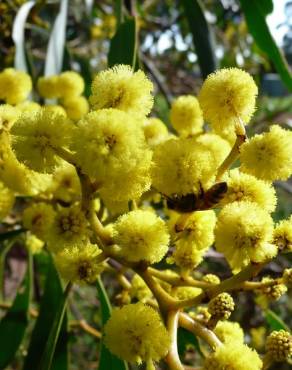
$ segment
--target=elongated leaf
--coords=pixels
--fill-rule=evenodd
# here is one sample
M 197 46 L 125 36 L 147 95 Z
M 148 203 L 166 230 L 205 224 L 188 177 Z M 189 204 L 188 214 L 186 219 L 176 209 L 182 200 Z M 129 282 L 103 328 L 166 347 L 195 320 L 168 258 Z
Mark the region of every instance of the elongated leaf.
M 50 256 L 48 259 L 48 272 L 43 296 L 41 302 L 39 315 L 34 328 L 28 350 L 24 365 L 23 370 L 31 370 L 31 364 L 34 364 L 36 370 L 40 364 L 42 354 L 44 351 L 48 337 L 49 332 L 58 308 L 59 302 L 61 302 L 63 294 L 60 279 Z M 67 317 L 65 313 L 58 341 L 57 340 L 56 349 L 51 369 L 60 370 L 65 370 L 68 368 L 67 361 L 68 363 L 67 342 Z
M 18 229 L 16 230 L 9 231 L 2 233 L 0 233 L 0 243 L 8 239 L 10 239 L 21 234 L 22 233 L 26 231 L 23 229 Z
M 182 4 L 184 11 L 185 17 L 187 18 L 190 30 L 192 34 L 194 46 L 197 54 L 198 60 L 203 78 L 212 72 L 217 68 L 217 63 L 216 58 L 214 53 L 215 49 L 213 40 L 214 38 L 211 30 L 207 22 L 204 14 L 202 5 L 200 0 L 182 0 Z
M 183 357 L 186 351 L 188 346 L 190 346 L 195 347 L 195 348 L 199 354 L 203 357 L 203 354 L 200 348 L 200 346 L 197 337 L 192 333 L 183 328 L 180 327 L 178 330 L 178 336 L 177 340 L 178 344 L 178 350 L 180 357 Z
M 271 34 L 268 26 L 265 19 L 265 15 L 262 9 L 257 0 L 240 0 L 241 7 L 245 15 L 246 20 L 249 30 L 258 46 L 270 59 L 273 63 L 282 80 L 291 91 L 292 89 L 292 77 L 290 72 L 289 67 L 281 51 L 277 46 Z
M 273 0 L 257 0 L 257 2 L 260 8 L 263 15 L 266 16 L 272 12 L 273 10 Z
M 134 17 L 130 17 L 124 21 L 118 28 L 110 43 L 110 48 L 108 58 L 108 66 L 111 67 L 117 64 L 128 64 L 134 68 L 136 63 L 137 47 L 137 38 L 136 21 Z
M 127 364 L 112 354 L 106 347 L 102 340 L 101 344 L 98 370 L 107 370 L 111 369 L 116 370 L 127 370 L 128 368 Z M 101 279 L 98 279 L 97 286 L 99 298 L 101 309 L 101 316 L 103 325 L 105 325 L 111 314 L 111 306 L 106 292 L 102 283 Z
M 267 310 L 266 315 L 266 319 L 269 325 L 271 330 L 274 330 L 278 331 L 283 329 L 284 330 L 289 331 L 289 329 L 287 326 L 277 314 L 271 310 Z
M 60 10 L 58 14 L 54 23 L 49 41 L 46 58 L 44 75 L 48 76 L 61 73 L 63 62 L 64 49 L 66 36 L 66 27 L 68 4 L 68 0 L 60 0 Z
M 37 368 L 39 370 L 48 370 L 52 369 L 52 365 L 54 356 L 62 325 L 66 310 L 67 304 L 67 298 L 71 288 L 71 283 L 69 283 L 66 288 L 60 300 L 59 301 L 57 309 L 52 322 L 51 323 L 50 328 L 44 350 L 42 354 L 40 362 Z
M 115 13 L 117 21 L 117 25 L 120 26 L 120 25 L 123 21 L 123 0 L 115 0 L 115 6 L 114 4 Z
M 0 324 L 0 369 L 4 369 L 10 362 L 13 358 L 21 343 L 28 323 L 28 313 L 31 291 L 32 274 L 31 261 L 31 257 L 29 254 L 28 261 L 28 266 L 23 286 L 19 288 L 18 292 L 12 306 L 1 321 Z
M 20 7 L 14 20 L 12 32 L 12 38 L 14 42 L 15 46 L 15 50 L 14 65 L 15 69 L 21 70 L 27 72 L 28 70 L 26 61 L 25 42 L 24 38 L 25 32 L 25 24 L 31 8 L 35 5 L 35 1 L 28 1 Z

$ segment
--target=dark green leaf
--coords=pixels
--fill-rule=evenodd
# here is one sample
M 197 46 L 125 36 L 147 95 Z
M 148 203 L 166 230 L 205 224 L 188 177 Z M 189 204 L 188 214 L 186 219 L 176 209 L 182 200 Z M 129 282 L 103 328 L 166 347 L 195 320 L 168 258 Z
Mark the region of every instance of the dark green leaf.
M 180 327 L 178 330 L 178 335 L 177 339 L 178 345 L 178 352 L 180 357 L 183 357 L 186 351 L 188 346 L 191 346 L 195 348 L 199 354 L 203 357 L 203 354 L 200 348 L 200 346 L 198 340 L 194 334 L 190 332 L 185 329 Z
M 214 52 L 215 48 L 213 44 L 213 36 L 212 31 L 209 27 L 204 14 L 202 5 L 200 0 L 182 0 L 182 3 L 184 10 L 185 17 L 187 18 L 190 30 L 192 34 L 194 46 L 197 54 L 198 60 L 203 78 L 212 72 L 217 68 L 217 64 L 216 59 Z
M 50 326 L 48 335 L 44 350 L 41 357 L 40 362 L 36 368 L 36 369 L 41 370 L 48 370 L 52 369 L 54 355 L 55 353 L 58 340 L 66 310 L 67 302 L 67 298 L 71 288 L 71 283 L 68 284 L 61 298 L 58 303 L 57 309 L 52 322 L 50 322 Z M 60 359 L 60 363 L 64 365 L 64 360 L 65 356 Z M 59 369 L 60 364 L 54 368 Z
M 242 10 L 243 10 L 249 30 L 258 46 L 270 59 L 274 64 L 275 67 L 281 78 L 288 88 L 292 91 L 292 77 L 290 72 L 289 67 L 281 51 L 277 46 L 271 34 L 265 19 L 262 9 L 257 0 L 240 0 Z
M 47 278 L 43 296 L 41 302 L 39 315 L 34 328 L 28 350 L 28 353 L 26 357 L 23 370 L 31 370 L 31 364 L 34 364 L 36 370 L 40 364 L 42 354 L 44 351 L 50 330 L 60 302 L 62 301 L 63 292 L 60 280 L 51 257 L 49 257 L 47 261 Z M 68 359 L 67 348 L 67 318 L 65 313 L 58 341 L 57 342 L 55 353 L 51 369 L 60 370 L 66 370 L 68 367 L 67 363 Z
M 261 11 L 264 16 L 266 16 L 272 12 L 273 10 L 273 0 L 257 0 L 257 2 Z
M 277 330 L 275 331 L 284 330 L 289 331 L 289 329 L 287 326 L 277 314 L 271 310 L 267 310 L 266 313 L 266 319 L 271 330 Z
M 136 64 L 137 46 L 137 38 L 136 21 L 134 17 L 129 17 L 119 26 L 116 33 L 113 37 L 110 44 L 110 48 L 108 58 L 108 66 L 111 67 L 117 64 L 125 64 L 129 65 L 134 68 Z
M 31 290 L 32 273 L 31 264 L 31 257 L 29 254 L 27 272 L 24 280 L 24 284 L 19 289 L 13 304 L 0 323 L 0 369 L 5 368 L 13 358 L 21 343 L 28 323 L 28 313 Z
M 107 370 L 111 369 L 118 370 L 127 370 L 128 368 L 127 364 L 112 354 L 111 353 L 104 344 L 102 340 L 101 344 L 99 360 L 99 365 L 98 370 Z M 106 292 L 102 282 L 100 278 L 99 278 L 97 283 L 97 287 L 99 298 L 101 310 L 101 314 L 102 324 L 105 325 L 111 314 L 111 306 Z
M 115 0 L 115 6 L 114 4 L 115 13 L 117 21 L 117 25 L 119 26 L 123 21 L 123 0 Z

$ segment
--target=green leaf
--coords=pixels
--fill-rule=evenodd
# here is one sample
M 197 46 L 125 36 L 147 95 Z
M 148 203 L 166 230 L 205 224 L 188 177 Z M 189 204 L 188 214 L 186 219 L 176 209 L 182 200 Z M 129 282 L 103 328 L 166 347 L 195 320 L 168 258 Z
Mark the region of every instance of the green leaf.
M 2 233 L 0 233 L 0 243 L 6 240 L 14 237 L 17 236 L 22 233 L 26 231 L 23 229 L 17 229 L 19 230 L 14 230 Z
M 99 365 L 98 370 L 107 370 L 111 369 L 116 370 L 128 370 L 128 367 L 126 363 L 115 356 L 109 351 L 101 340 L 101 344 L 99 360 Z M 97 282 L 97 287 L 99 298 L 101 310 L 101 316 L 103 327 L 107 321 L 110 317 L 111 313 L 111 305 L 101 279 L 99 278 Z
M 24 71 L 28 72 L 26 60 L 25 41 L 25 26 L 27 18 L 31 9 L 35 5 L 35 1 L 29 1 L 22 4 L 19 8 L 14 20 L 12 32 L 12 38 L 14 42 L 15 46 L 15 50 L 14 65 L 15 69 Z
M 185 329 L 180 327 L 178 330 L 178 335 L 177 339 L 178 345 L 178 352 L 180 357 L 183 357 L 186 351 L 188 346 L 190 346 L 195 347 L 195 348 L 200 355 L 200 356 L 204 357 L 199 344 L 197 337 L 192 333 Z
M 48 370 L 52 369 L 54 355 L 55 353 L 58 340 L 66 310 L 67 302 L 67 298 L 72 286 L 69 282 L 61 298 L 58 303 L 56 312 L 50 326 L 48 335 L 44 350 L 41 357 L 40 362 L 36 368 L 38 370 Z M 56 365 L 55 369 L 59 368 Z M 62 359 L 60 363 L 63 363 Z
M 108 66 L 111 67 L 117 64 L 125 64 L 130 65 L 133 69 L 136 65 L 137 45 L 137 34 L 136 21 L 134 17 L 129 17 L 122 23 L 121 23 L 112 39 L 111 39 L 109 52 L 108 59 Z
M 257 0 L 257 2 L 261 11 L 264 16 L 266 16 L 272 12 L 273 10 L 273 0 Z
M 214 39 L 212 31 L 209 27 L 204 14 L 202 5 L 200 0 L 182 0 L 182 4 L 184 11 L 185 16 L 187 19 L 190 30 L 192 34 L 194 46 L 196 51 L 197 56 L 203 78 L 204 78 L 212 72 L 217 68 L 217 63 L 216 58 L 214 52 L 215 48 L 213 39 Z
M 273 63 L 282 80 L 291 91 L 292 89 L 292 77 L 286 60 L 281 51 L 277 46 L 271 34 L 268 26 L 265 19 L 265 15 L 262 8 L 259 4 L 258 0 L 240 0 L 241 7 L 245 15 L 246 20 L 249 30 L 253 37 L 257 45 L 270 59 Z
M 28 265 L 24 283 L 19 289 L 13 304 L 0 323 L 0 369 L 4 369 L 12 360 L 22 341 L 28 322 L 28 314 L 30 299 L 32 278 L 31 257 L 29 254 L 28 259 Z
M 269 309 L 269 310 L 266 311 L 266 319 L 269 326 L 272 331 L 274 330 L 277 331 L 282 330 L 289 331 L 289 329 L 288 327 L 276 313 Z
M 63 297 L 63 293 L 60 280 L 51 257 L 49 257 L 47 261 L 47 277 L 43 296 L 41 301 L 39 315 L 33 330 L 27 354 L 24 365 L 23 370 L 31 370 L 32 365 L 33 363 L 36 370 L 40 365 L 42 354 L 44 351 L 52 323 L 57 313 L 59 302 L 61 302 Z M 67 332 L 67 317 L 65 312 L 59 337 L 58 339 L 51 369 L 60 370 L 66 370 L 68 367 L 68 352 L 67 343 L 68 339 Z

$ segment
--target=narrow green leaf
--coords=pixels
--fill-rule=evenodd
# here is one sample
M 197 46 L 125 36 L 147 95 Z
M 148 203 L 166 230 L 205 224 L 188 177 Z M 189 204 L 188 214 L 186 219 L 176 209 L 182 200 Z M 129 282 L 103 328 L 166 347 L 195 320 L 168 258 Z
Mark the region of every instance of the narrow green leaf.
M 28 70 L 26 61 L 25 42 L 24 38 L 25 34 L 25 26 L 27 18 L 31 9 L 35 5 L 35 1 L 28 1 L 19 7 L 18 11 L 14 20 L 12 32 L 12 38 L 14 42 L 15 46 L 15 50 L 14 65 L 15 69 L 21 70 L 27 72 Z
M 263 15 L 266 16 L 272 12 L 273 10 L 273 0 L 257 0 L 257 2 L 260 8 Z
M 136 63 L 137 49 L 137 36 L 136 21 L 134 17 L 129 17 L 119 26 L 115 34 L 111 40 L 108 58 L 108 66 L 111 67 L 117 64 L 125 64 L 130 65 L 133 69 Z
M 19 289 L 13 304 L 0 323 L 0 369 L 4 369 L 14 357 L 22 341 L 28 322 L 28 313 L 31 291 L 32 274 L 31 261 L 31 257 L 29 254 L 28 261 L 28 265 L 24 283 Z
M 67 304 L 67 298 L 72 286 L 69 282 L 58 304 L 57 310 L 53 320 L 53 322 L 51 322 L 50 329 L 44 350 L 42 354 L 40 362 L 38 365 L 37 370 L 48 370 L 52 369 L 53 360 L 58 340 L 66 310 Z
M 101 340 L 101 344 L 99 360 L 99 365 L 98 370 L 107 370 L 111 369 L 116 370 L 128 370 L 128 367 L 126 363 L 115 356 L 109 351 Z M 111 315 L 111 305 L 101 279 L 99 278 L 97 282 L 97 287 L 99 298 L 101 310 L 101 316 L 103 327 Z
M 289 329 L 288 327 L 276 313 L 269 309 L 269 310 L 266 311 L 266 319 L 269 326 L 271 330 L 277 330 L 275 331 L 284 330 L 289 331 Z
M 180 327 L 178 330 L 178 336 L 177 340 L 178 344 L 178 352 L 181 358 L 185 353 L 186 351 L 188 346 L 191 346 L 195 348 L 199 354 L 199 355 L 203 357 L 203 354 L 200 348 L 200 346 L 197 337 L 192 333 L 183 328 Z
M 117 25 L 120 26 L 123 21 L 123 0 L 115 0 L 115 6 L 114 4 L 115 13 L 117 21 Z
M 31 370 L 31 363 L 37 369 L 40 364 L 41 358 L 44 351 L 52 323 L 57 312 L 58 306 L 62 300 L 63 294 L 61 283 L 53 262 L 51 257 L 48 257 L 47 266 L 47 277 L 43 296 L 41 302 L 39 315 L 32 333 L 31 339 L 24 365 L 23 370 Z M 67 342 L 67 317 L 65 313 L 58 341 L 57 340 L 56 349 L 51 369 L 60 370 L 65 370 L 68 368 L 67 361 L 68 363 Z
M 282 80 L 291 91 L 292 89 L 292 77 L 286 60 L 280 49 L 277 46 L 271 34 L 268 26 L 265 19 L 265 15 L 262 8 L 257 0 L 240 0 L 241 7 L 245 15 L 246 20 L 248 28 L 254 39 L 259 48 L 268 56 L 273 63 Z
M 10 239 L 16 236 L 17 236 L 22 233 L 26 231 L 23 229 L 16 229 L 18 230 L 7 231 L 9 232 L 0 233 L 0 243 L 5 240 Z
M 212 72 L 217 68 L 217 63 L 214 51 L 215 51 L 213 34 L 208 24 L 203 11 L 203 7 L 200 0 L 182 0 L 182 4 L 184 11 L 185 16 L 187 19 L 190 30 L 192 34 L 194 46 L 197 54 L 198 60 L 203 78 Z

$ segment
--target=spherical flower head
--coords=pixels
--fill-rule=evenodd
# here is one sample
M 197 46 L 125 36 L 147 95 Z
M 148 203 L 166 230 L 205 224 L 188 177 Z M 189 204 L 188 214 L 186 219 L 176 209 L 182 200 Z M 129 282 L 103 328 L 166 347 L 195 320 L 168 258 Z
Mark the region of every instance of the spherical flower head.
M 217 336 L 223 343 L 231 342 L 238 342 L 243 343 L 244 341 L 244 334 L 243 330 L 237 322 L 225 321 L 219 321 L 216 326 L 214 330 L 214 332 Z
M 155 117 L 151 117 L 151 118 L 145 120 L 144 122 L 143 129 L 146 141 L 148 145 L 153 146 L 154 146 L 164 141 L 168 138 L 169 133 L 168 132 L 167 126 L 159 119 Z
M 85 86 L 83 78 L 76 72 L 72 71 L 67 71 L 62 73 L 58 76 L 57 85 L 59 96 L 63 98 L 70 98 L 73 96 L 78 96 L 82 94 Z
M 133 114 L 145 116 L 150 112 L 153 105 L 153 98 L 151 94 L 153 90 L 153 84 L 146 76 L 143 71 L 139 70 L 137 72 L 133 72 L 130 66 L 124 65 L 118 65 L 101 72 L 94 78 L 92 85 L 92 94 L 89 99 L 90 103 L 94 110 L 108 108 L 114 108 Z
M 192 287 L 175 287 L 172 292 L 172 295 L 176 298 L 180 300 L 182 300 L 191 299 L 196 297 L 202 293 L 202 291 L 200 288 Z
M 191 245 L 195 248 L 199 250 L 205 250 L 209 248 L 213 244 L 214 240 L 214 230 L 216 223 L 216 216 L 214 210 L 208 210 L 204 211 L 197 211 L 193 213 L 189 216 L 186 224 L 182 232 L 176 235 L 176 240 L 175 244 L 178 248 L 186 244 Z M 176 222 L 172 222 L 175 229 L 179 222 L 176 218 Z
M 289 360 L 292 356 L 292 337 L 290 333 L 284 330 L 279 330 L 281 331 L 273 331 L 268 337 L 266 343 L 266 349 L 267 353 L 272 359 L 273 360 L 277 362 L 283 362 Z
M 220 283 L 220 279 L 217 275 L 211 274 L 207 274 L 205 275 L 204 275 L 202 280 L 211 284 L 218 284 Z
M 132 299 L 136 299 L 141 302 L 146 303 L 147 301 L 148 300 L 152 298 L 152 293 L 142 278 L 137 274 L 135 274 L 131 282 L 131 287 L 129 292 Z
M 59 87 L 58 84 L 59 76 L 55 75 L 51 75 L 53 76 L 41 77 L 39 78 L 37 82 L 37 88 L 39 93 L 43 98 L 50 99 L 56 98 L 60 97 Z
M 250 348 L 246 345 L 237 341 L 235 342 L 227 342 L 222 346 L 218 346 L 215 351 L 209 356 L 205 359 L 204 363 L 203 370 L 224 370 L 228 369 L 233 370 L 262 370 L 262 362 L 259 356 L 256 351 Z
M 238 123 L 239 116 L 246 125 L 249 122 L 255 109 L 256 98 L 258 91 L 257 87 L 252 77 L 246 72 L 237 68 L 225 68 L 210 74 L 204 82 L 198 97 L 200 105 L 202 109 L 205 120 L 219 131 L 227 127 L 230 128 Z
M 277 125 L 272 125 L 270 131 L 253 137 L 241 146 L 240 158 L 242 171 L 255 176 L 260 179 L 272 182 L 275 180 L 287 180 L 292 173 L 292 132 L 284 129 Z
M 70 203 L 81 199 L 81 187 L 79 178 L 75 167 L 67 163 L 63 163 L 65 164 L 61 166 L 54 172 L 51 186 L 47 190 L 47 192 L 52 193 L 54 198 L 65 202 Z
M 195 192 L 199 193 L 202 186 L 209 182 L 216 172 L 216 164 L 210 151 L 201 144 L 196 143 L 194 139 L 183 138 L 171 139 L 156 146 L 154 150 L 153 160 L 152 181 L 153 187 L 163 194 L 171 197 L 173 195 L 184 195 Z
M 275 256 L 277 252 L 277 247 L 270 243 L 272 239 L 273 227 L 273 222 L 269 213 L 262 209 L 255 203 L 242 201 L 232 203 L 225 206 L 219 214 L 215 230 L 215 246 L 218 251 L 223 254 L 234 272 L 238 272 L 251 262 L 262 263 Z
M 196 142 L 201 144 L 211 151 L 213 158 L 217 165 L 218 166 L 221 164 L 228 155 L 231 149 L 231 146 L 229 142 L 223 138 L 216 134 L 212 133 L 205 133 L 200 135 L 196 137 Z
M 14 204 L 15 200 L 14 192 L 8 188 L 0 181 L 0 220 L 1 220 L 7 216 L 11 210 Z
M 0 75 L 0 99 L 5 100 L 7 104 L 15 105 L 25 100 L 29 94 L 32 88 L 32 82 L 30 76 L 26 73 L 22 71 L 18 71 L 12 68 L 6 68 Z
M 42 251 L 45 244 L 42 240 L 38 239 L 35 235 L 31 234 L 29 234 L 26 239 L 26 246 L 29 251 L 33 254 L 38 254 Z
M 101 192 L 104 192 L 115 198 L 114 200 L 126 200 L 125 197 L 119 198 L 123 191 L 134 199 L 141 195 L 150 185 L 150 170 L 152 153 L 146 144 L 141 126 L 137 122 L 137 118 L 116 109 L 103 109 L 98 111 L 89 113 L 77 125 L 77 129 L 75 133 L 72 148 L 76 153 L 76 158 L 83 172 L 94 178 L 100 184 Z
M 86 243 L 83 245 L 75 246 L 71 248 L 66 248 L 58 253 L 54 255 L 55 260 L 57 268 L 60 274 L 64 280 L 73 282 L 79 284 L 93 283 L 97 278 L 104 268 L 103 264 L 100 261 L 99 256 L 102 252 L 97 245 Z
M 276 301 L 280 299 L 287 291 L 287 289 L 286 285 L 279 283 L 275 281 L 276 282 L 272 285 L 266 286 L 261 287 L 258 292 L 264 295 L 268 300 L 272 301 Z M 273 282 L 273 279 L 268 277 L 264 277 L 262 280 L 262 282 L 263 284 Z
M 53 252 L 58 252 L 66 248 L 70 249 L 75 246 L 78 246 L 86 244 L 89 234 L 88 224 L 84 214 L 81 210 L 79 204 L 76 204 L 72 206 L 65 208 L 61 208 L 57 213 L 46 237 L 46 241 L 48 242 L 48 248 Z
M 225 319 L 225 320 L 229 318 L 235 307 L 233 299 L 228 293 L 221 293 L 215 297 L 209 302 L 208 306 L 208 310 L 211 315 L 216 318 L 221 320 Z
M 169 236 L 166 225 L 163 220 L 154 213 L 150 211 L 135 210 L 121 216 L 118 219 L 114 225 L 114 234 L 113 238 L 115 243 L 120 247 L 119 254 L 128 261 L 132 262 L 145 261 L 151 263 L 159 262 L 164 256 L 168 250 Z
M 174 251 L 172 256 L 167 259 L 168 263 L 174 263 L 178 266 L 184 271 L 187 272 L 192 270 L 196 267 L 202 262 L 204 253 L 205 253 L 205 250 L 200 250 L 195 246 L 197 245 L 193 244 L 189 245 L 188 243 L 177 243 Z
M 203 125 L 203 114 L 198 101 L 196 97 L 191 95 L 185 95 L 177 98 L 171 105 L 170 116 L 170 120 L 172 125 L 178 133 L 185 136 L 192 135 L 196 134 L 202 131 Z
M 12 146 L 19 161 L 22 162 L 30 168 L 38 172 L 45 172 L 52 173 L 55 169 L 57 165 L 61 164 L 61 159 L 56 154 L 54 149 L 68 146 L 73 128 L 64 116 L 51 112 L 45 108 L 40 110 L 33 113 L 23 113 L 21 116 L 11 129 L 12 139 Z
M 67 116 L 74 121 L 76 121 L 80 119 L 86 115 L 87 114 L 89 110 L 89 106 L 87 101 L 85 97 L 81 96 L 71 96 L 67 98 L 62 100 L 62 103 L 66 111 Z
M 29 230 L 39 238 L 43 240 L 45 239 L 49 229 L 53 222 L 55 217 L 55 212 L 52 206 L 48 204 L 39 202 L 41 203 L 34 203 L 30 205 L 24 210 L 23 215 L 23 226 Z
M 44 106 L 46 110 L 47 111 L 52 113 L 61 115 L 65 117 L 67 117 L 67 115 L 66 111 L 63 106 L 62 106 L 58 104 L 49 104 Z
M 238 171 L 238 169 L 230 170 L 229 176 L 227 181 L 227 185 L 228 189 L 221 203 L 224 204 L 231 203 L 239 201 L 247 201 L 256 203 L 260 207 L 268 212 L 271 212 L 275 211 L 277 200 L 275 190 L 271 184 L 262 180 L 258 179 L 251 175 Z
M 278 247 L 281 252 L 291 252 L 292 250 L 292 216 L 290 216 L 290 218 L 285 220 L 281 220 L 276 226 L 274 229 L 273 236 L 273 243 Z
M 0 129 L 9 131 L 18 118 L 20 114 L 20 110 L 19 109 L 8 104 L 2 104 L 4 105 L 0 105 Z
M 131 363 L 139 363 L 150 359 L 157 361 L 166 356 L 170 343 L 170 337 L 158 313 L 153 308 L 141 303 L 137 303 L 118 308 L 113 310 L 112 315 L 105 326 L 105 344 L 112 353 L 124 360 Z

